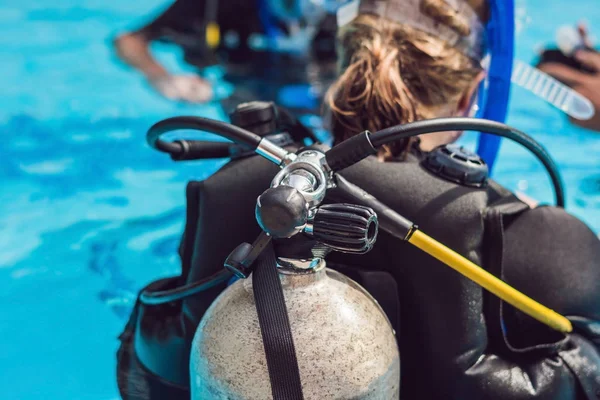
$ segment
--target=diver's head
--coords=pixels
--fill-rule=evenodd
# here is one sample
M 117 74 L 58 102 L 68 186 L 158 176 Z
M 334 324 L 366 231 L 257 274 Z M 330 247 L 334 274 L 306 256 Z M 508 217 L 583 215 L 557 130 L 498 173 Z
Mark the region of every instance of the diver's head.
M 332 131 L 337 143 L 365 130 L 375 131 L 391 126 L 423 119 L 453 116 L 468 116 L 472 110 L 478 86 L 485 76 L 481 63 L 484 35 L 483 27 L 487 18 L 487 2 L 483 0 L 391 0 L 385 1 L 361 0 L 358 16 L 338 30 L 338 54 L 341 75 L 328 92 L 327 105 L 331 115 Z M 421 148 L 425 150 L 456 140 L 461 133 L 449 132 L 421 136 Z M 379 153 L 380 158 L 386 160 L 402 157 L 412 144 L 407 140 L 390 145 Z

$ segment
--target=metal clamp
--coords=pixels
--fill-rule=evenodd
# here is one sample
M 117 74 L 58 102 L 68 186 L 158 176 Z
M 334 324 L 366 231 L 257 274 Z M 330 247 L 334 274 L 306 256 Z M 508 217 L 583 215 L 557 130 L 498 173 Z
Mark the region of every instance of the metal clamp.
M 329 182 L 327 176 L 324 171 L 322 160 L 326 157 L 323 153 L 312 150 L 308 150 L 299 154 L 294 161 L 285 167 L 276 175 L 272 181 L 271 186 L 273 188 L 284 185 L 293 187 L 299 191 L 305 199 L 310 210 L 317 206 L 323 201 Z

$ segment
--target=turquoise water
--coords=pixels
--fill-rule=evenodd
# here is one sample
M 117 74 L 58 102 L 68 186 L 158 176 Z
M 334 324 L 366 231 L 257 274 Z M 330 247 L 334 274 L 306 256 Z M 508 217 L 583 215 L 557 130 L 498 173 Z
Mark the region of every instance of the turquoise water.
M 150 150 L 143 141 L 146 128 L 159 119 L 179 114 L 194 114 L 223 119 L 222 110 L 215 104 L 200 107 L 176 104 L 156 96 L 141 79 L 112 59 L 108 38 L 167 2 L 160 0 L 140 2 L 108 0 L 58 0 L 42 5 L 36 0 L 2 0 L 0 10 L 0 175 L 0 355 L 0 385 L 3 399 L 114 399 L 118 397 L 114 376 L 117 342 L 138 288 L 153 279 L 178 273 L 179 267 L 176 251 L 185 214 L 184 190 L 187 180 L 205 178 L 221 165 L 217 162 L 171 163 L 168 158 Z M 519 89 L 515 89 L 510 123 L 543 141 L 560 166 L 566 182 L 569 209 L 600 233 L 600 135 L 571 127 L 560 113 Z M 536 47 L 552 39 L 555 28 L 564 23 L 574 23 L 583 14 L 592 21 L 600 18 L 600 10 L 592 0 L 574 2 L 530 0 L 519 3 L 520 23 L 524 26 L 519 38 L 518 57 L 530 62 Z M 544 171 L 535 158 L 511 143 L 503 145 L 495 177 L 507 186 L 544 201 L 552 201 L 551 187 Z M 174 70 L 184 71 L 177 50 L 167 46 L 156 46 L 162 60 Z M 471 135 L 464 142 L 472 143 Z

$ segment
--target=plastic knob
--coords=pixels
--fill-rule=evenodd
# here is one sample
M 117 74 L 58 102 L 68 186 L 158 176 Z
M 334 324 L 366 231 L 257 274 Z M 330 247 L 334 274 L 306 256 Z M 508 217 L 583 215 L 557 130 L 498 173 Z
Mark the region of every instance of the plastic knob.
M 305 231 L 310 234 L 318 241 L 330 248 L 341 252 L 357 254 L 364 254 L 371 250 L 376 240 L 378 231 L 378 221 L 377 216 L 373 210 L 367 207 L 349 204 L 333 204 L 321 206 L 317 211 L 312 221 L 312 225 Z
M 300 232 L 305 226 L 308 216 L 308 208 L 307 203 L 303 195 L 295 188 L 288 186 L 278 186 L 278 187 L 267 189 L 263 194 L 259 196 L 255 212 L 256 218 L 263 231 L 275 238 L 288 238 Z
M 488 177 L 488 167 L 482 158 L 461 146 L 454 144 L 450 144 L 439 147 L 428 154 L 422 164 L 428 170 L 438 176 L 447 180 L 466 186 L 480 188 L 486 186 Z

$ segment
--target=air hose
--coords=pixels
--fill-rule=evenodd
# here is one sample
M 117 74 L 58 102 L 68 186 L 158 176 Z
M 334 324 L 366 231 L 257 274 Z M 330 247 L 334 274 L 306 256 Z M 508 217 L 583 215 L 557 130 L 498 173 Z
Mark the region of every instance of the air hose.
M 415 230 L 408 239 L 408 242 L 433 257 L 442 262 L 518 309 L 530 316 L 552 328 L 560 332 L 567 333 L 572 331 L 572 324 L 567 318 L 546 307 L 527 296 L 464 257 L 419 230 Z
M 148 290 L 142 291 L 139 298 L 140 302 L 146 305 L 158 305 L 178 301 L 198 293 L 203 292 L 218 285 L 223 283 L 232 278 L 232 274 L 226 270 L 222 270 L 206 278 L 196 282 L 177 287 L 177 288 L 159 291 L 152 291 Z
M 327 163 L 334 172 L 339 171 L 354 164 L 367 157 L 376 153 L 379 147 L 401 139 L 417 136 L 423 134 L 450 131 L 463 131 L 468 130 L 479 131 L 510 139 L 522 145 L 535 155 L 541 162 L 550 176 L 555 194 L 556 205 L 565 208 L 565 195 L 564 186 L 558 168 L 546 150 L 541 145 L 528 135 L 503 123 L 473 118 L 438 118 L 429 120 L 419 121 L 387 128 L 374 133 L 366 131 L 347 140 L 331 149 L 327 154 Z M 256 150 L 261 142 L 261 137 L 249 131 L 231 124 L 200 117 L 187 116 L 170 118 L 159 122 L 150 128 L 147 134 L 147 141 L 150 146 L 158 150 L 169 153 L 174 157 L 185 152 L 184 144 L 180 142 L 166 142 L 159 139 L 162 134 L 176 130 L 188 129 L 208 132 L 216 134 L 247 147 L 251 150 Z M 208 155 L 218 152 L 224 154 L 226 150 L 223 145 L 219 144 L 218 148 L 210 148 L 208 142 L 190 141 L 194 146 L 195 152 Z
M 172 154 L 184 150 L 178 142 L 167 142 L 159 140 L 161 135 L 165 133 L 177 130 L 193 130 L 204 131 L 217 134 L 236 143 L 246 146 L 251 150 L 255 150 L 263 138 L 247 130 L 228 123 L 206 118 L 193 116 L 181 116 L 166 119 L 158 122 L 151 127 L 147 133 L 146 139 L 148 144 L 153 148 Z
M 377 153 L 377 149 L 386 144 L 405 138 L 413 137 L 423 134 L 451 131 L 479 131 L 510 139 L 522 145 L 535 155 L 542 163 L 549 174 L 553 185 L 557 206 L 564 208 L 565 204 L 564 186 L 558 168 L 548 153 L 541 145 L 528 135 L 505 124 L 493 121 L 471 118 L 439 118 L 428 120 L 419 121 L 387 128 L 374 133 L 364 132 L 351 138 L 330 150 L 327 155 L 328 165 L 335 171 L 339 171 L 369 156 Z
M 261 138 L 265 136 L 264 129 L 289 133 L 293 140 L 300 142 L 307 138 L 316 144 L 319 140 L 312 130 L 301 123 L 291 112 L 271 102 L 251 102 L 242 104 L 230 115 L 233 124 L 197 117 L 176 117 L 163 120 L 151 127 L 147 135 L 147 142 L 152 148 L 169 154 L 174 161 L 180 161 L 206 159 L 229 158 L 242 152 L 240 146 L 251 151 L 255 150 L 256 134 Z M 178 140 L 171 142 L 161 140 L 161 134 L 181 129 L 201 130 L 219 134 L 233 141 L 235 143 L 194 140 Z M 225 135 L 222 130 L 232 126 L 238 129 Z M 274 136 L 269 136 L 270 141 L 276 140 Z M 241 132 L 245 129 L 251 136 Z M 275 143 L 283 147 L 283 143 Z M 201 128 L 206 125 L 206 129 Z
M 565 317 L 546 307 L 525 295 L 498 278 L 451 249 L 422 232 L 413 222 L 405 218 L 357 186 L 348 181 L 340 174 L 336 174 L 336 185 L 345 196 L 374 210 L 379 219 L 380 228 L 396 238 L 411 244 L 455 270 L 521 311 L 552 328 L 561 332 L 571 332 L 572 328 L 570 321 Z

